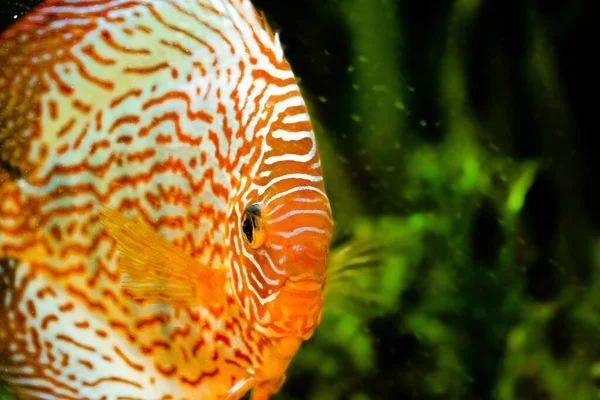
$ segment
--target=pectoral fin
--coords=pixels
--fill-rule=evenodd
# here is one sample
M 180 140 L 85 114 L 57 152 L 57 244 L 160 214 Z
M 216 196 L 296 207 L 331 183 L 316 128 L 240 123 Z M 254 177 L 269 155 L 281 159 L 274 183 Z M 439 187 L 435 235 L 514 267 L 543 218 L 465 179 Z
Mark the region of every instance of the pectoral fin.
M 107 234 L 116 240 L 119 255 L 118 268 L 124 274 L 123 287 L 135 298 L 150 302 L 178 306 L 195 306 L 213 303 L 223 304 L 225 296 L 224 290 L 226 275 L 224 270 L 211 268 L 201 263 L 187 254 L 144 224 L 128 218 L 117 211 L 102 207 L 100 211 L 100 220 L 105 229 Z

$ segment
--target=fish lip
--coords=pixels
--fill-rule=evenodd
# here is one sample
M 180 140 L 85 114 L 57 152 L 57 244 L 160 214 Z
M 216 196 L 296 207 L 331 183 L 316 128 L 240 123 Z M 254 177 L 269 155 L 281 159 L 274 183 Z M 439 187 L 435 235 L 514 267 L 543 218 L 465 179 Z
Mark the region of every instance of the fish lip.
M 325 279 L 321 276 L 314 274 L 307 273 L 294 276 L 288 278 L 285 283 L 285 287 L 298 291 L 307 292 L 311 292 L 318 291 L 323 289 Z

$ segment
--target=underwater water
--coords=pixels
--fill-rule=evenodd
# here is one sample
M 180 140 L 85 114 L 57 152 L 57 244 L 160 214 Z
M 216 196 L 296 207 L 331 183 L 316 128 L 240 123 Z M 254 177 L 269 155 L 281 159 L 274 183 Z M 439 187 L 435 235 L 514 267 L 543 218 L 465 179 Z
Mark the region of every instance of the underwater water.
M 348 400 L 406 399 L 433 400 L 557 400 L 600 399 L 600 198 L 596 185 L 595 98 L 591 83 L 597 72 L 589 61 L 595 54 L 591 42 L 594 17 L 586 1 L 444 0 L 433 2 L 410 0 L 254 0 L 255 6 L 264 12 L 272 28 L 280 33 L 286 56 L 295 73 L 313 121 L 335 224 L 334 249 L 350 237 L 366 237 L 383 248 L 371 273 L 352 275 L 345 296 L 328 298 L 320 326 L 294 358 L 288 370 L 286 383 L 274 399 Z M 0 8 L 2 30 L 39 1 L 9 1 Z M 0 400 L 12 399 L 9 389 L 0 383 Z

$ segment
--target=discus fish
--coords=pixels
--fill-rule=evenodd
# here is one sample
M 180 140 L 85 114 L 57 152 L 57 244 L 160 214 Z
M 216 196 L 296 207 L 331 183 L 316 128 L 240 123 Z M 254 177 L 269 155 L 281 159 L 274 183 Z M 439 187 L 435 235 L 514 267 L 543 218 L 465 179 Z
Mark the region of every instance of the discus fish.
M 248 0 L 46 0 L 0 35 L 0 310 L 0 375 L 21 398 L 84 399 L 132 398 L 147 399 L 239 399 L 252 387 L 252 400 L 266 399 L 281 388 L 290 359 L 319 324 L 333 221 L 316 144 L 307 109 L 279 41 Z

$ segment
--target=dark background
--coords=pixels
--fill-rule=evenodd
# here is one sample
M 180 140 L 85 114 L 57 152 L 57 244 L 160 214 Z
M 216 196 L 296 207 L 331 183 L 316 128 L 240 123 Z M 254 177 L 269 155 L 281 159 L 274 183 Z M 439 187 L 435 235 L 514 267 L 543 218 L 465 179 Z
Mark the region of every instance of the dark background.
M 586 399 L 598 398 L 600 379 L 593 370 L 600 357 L 597 282 L 597 242 L 600 226 L 599 192 L 597 188 L 597 84 L 598 18 L 586 0 L 482 0 L 470 20 L 456 23 L 452 13 L 459 1 L 375 0 L 255 0 L 256 7 L 264 11 L 272 27 L 280 33 L 287 57 L 299 79 L 322 142 L 326 178 L 343 180 L 351 192 L 332 184 L 332 200 L 341 235 L 351 235 L 354 217 L 377 221 L 403 224 L 412 216 L 434 211 L 443 216 L 459 212 L 463 217 L 447 219 L 451 227 L 444 233 L 426 231 L 419 237 L 426 254 L 411 258 L 408 269 L 416 271 L 395 300 L 395 306 L 382 316 L 360 318 L 373 350 L 373 365 L 364 370 L 344 351 L 355 339 L 340 339 L 336 347 L 334 322 L 325 322 L 315 340 L 308 343 L 306 353 L 335 360 L 335 369 L 328 375 L 310 366 L 309 355 L 294 362 L 281 398 L 298 399 Z M 456 189 L 452 176 L 443 175 L 430 182 L 407 172 L 412 153 L 431 148 L 440 164 L 451 134 L 449 116 L 467 112 L 478 123 L 471 136 L 481 146 L 471 151 L 485 159 L 490 151 L 508 167 L 479 171 L 490 183 L 485 189 L 472 191 Z M 444 96 L 442 71 L 452 30 L 459 30 L 465 93 L 463 108 L 457 112 Z M 534 160 L 538 166 L 524 196 L 524 203 L 510 219 L 504 209 L 506 196 L 519 174 L 509 171 Z M 362 36 L 391 41 L 386 51 L 360 65 L 356 41 Z M 371 92 L 364 82 L 375 82 L 391 70 L 399 78 L 393 94 L 402 98 L 403 109 L 396 108 L 388 92 Z M 2 29 L 39 0 L 9 1 L 0 8 Z M 416 329 L 408 316 L 436 321 L 443 333 L 439 340 Z M 357 122 L 356 112 L 368 115 L 375 112 L 402 113 L 401 122 L 373 121 L 369 124 Z M 545 41 L 542 47 L 551 57 L 537 62 L 530 45 L 541 29 Z M 541 87 L 529 70 L 531 63 L 539 63 L 539 71 L 552 70 L 552 79 L 541 78 Z M 452 283 L 443 290 L 432 281 L 441 274 Z M 327 160 L 341 160 L 341 167 L 328 169 Z M 365 136 L 376 141 L 380 134 L 381 144 L 365 145 Z M 370 7 L 378 11 L 363 17 L 361 10 Z M 512 347 L 520 336 L 525 345 Z M 391 145 L 397 136 L 400 146 Z

